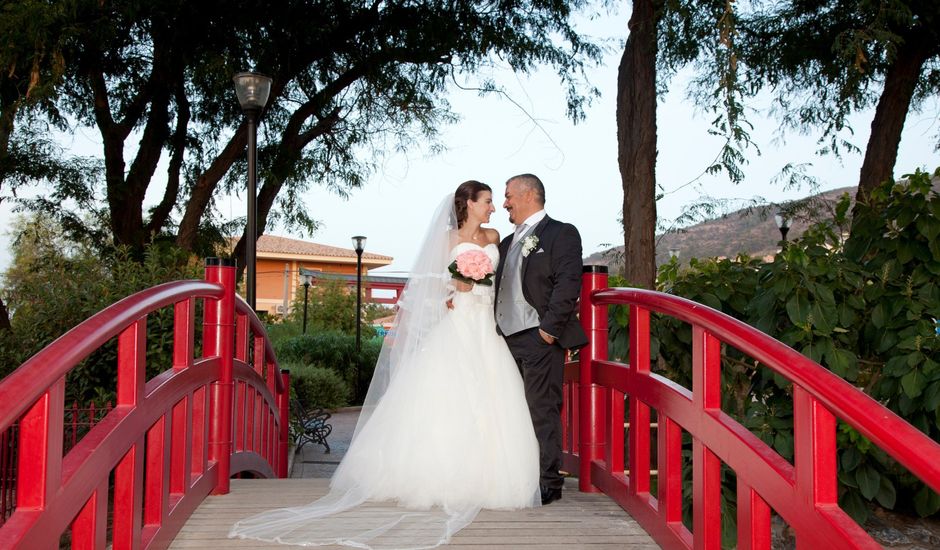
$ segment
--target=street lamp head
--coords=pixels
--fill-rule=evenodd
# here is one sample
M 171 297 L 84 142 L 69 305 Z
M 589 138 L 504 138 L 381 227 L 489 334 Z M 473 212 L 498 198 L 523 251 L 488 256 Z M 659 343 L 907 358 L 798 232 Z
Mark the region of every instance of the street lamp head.
M 353 246 L 358 255 L 364 251 L 367 239 L 367 237 L 363 236 L 353 236 L 352 239 Z
M 790 227 L 790 220 L 787 214 L 782 211 L 778 211 L 775 215 L 775 221 L 778 228 L 780 232 L 782 241 L 786 241 L 788 232 Z
M 677 247 L 672 247 L 668 250 L 670 258 L 674 258 L 676 259 L 678 258 L 680 253 L 680 249 Z
M 302 285 L 305 287 L 309 287 L 311 285 L 313 277 L 309 274 L 305 273 L 301 273 L 300 277 Z
M 241 107 L 244 112 L 260 112 L 265 106 L 268 100 L 270 93 L 272 80 L 271 77 L 259 73 L 251 72 L 240 72 L 234 76 L 233 80 L 235 84 L 236 92 Z
M 790 220 L 787 214 L 782 211 L 778 211 L 775 215 L 775 221 L 778 228 L 783 231 L 788 230 L 790 226 Z

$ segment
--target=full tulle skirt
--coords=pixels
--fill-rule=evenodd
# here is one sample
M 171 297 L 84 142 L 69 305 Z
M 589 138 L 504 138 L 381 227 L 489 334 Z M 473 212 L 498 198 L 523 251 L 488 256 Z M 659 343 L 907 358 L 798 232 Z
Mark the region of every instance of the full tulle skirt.
M 341 544 L 363 548 L 430 548 L 447 542 L 451 536 L 471 522 L 481 508 L 504 510 L 539 506 L 539 453 L 518 369 L 502 338 L 495 331 L 491 298 L 489 294 L 457 293 L 453 309 L 425 340 L 425 345 L 413 358 L 398 365 L 385 393 L 365 424 L 361 425 L 331 481 L 329 495 L 305 506 L 268 511 L 238 522 L 229 535 L 301 545 Z

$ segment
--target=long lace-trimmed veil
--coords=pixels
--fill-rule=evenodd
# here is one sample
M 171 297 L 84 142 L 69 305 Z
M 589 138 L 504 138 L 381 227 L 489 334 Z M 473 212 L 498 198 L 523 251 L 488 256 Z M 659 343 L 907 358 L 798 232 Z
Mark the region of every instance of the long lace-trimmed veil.
M 360 548 L 383 549 L 408 549 L 431 548 L 447 542 L 452 535 L 471 523 L 481 509 L 479 504 L 465 504 L 456 509 L 435 507 L 427 510 L 409 510 L 392 502 L 376 503 L 368 501 L 371 496 L 353 480 L 334 474 L 328 495 L 307 505 L 266 511 L 237 522 L 229 533 L 230 537 L 249 538 L 305 546 L 339 544 Z M 412 360 L 421 349 L 425 339 L 447 313 L 446 301 L 453 291 L 447 269 L 451 247 L 455 244 L 457 226 L 453 194 L 448 194 L 435 212 L 400 300 L 393 327 L 383 345 L 351 442 L 352 447 L 384 396 L 396 373 L 396 367 Z

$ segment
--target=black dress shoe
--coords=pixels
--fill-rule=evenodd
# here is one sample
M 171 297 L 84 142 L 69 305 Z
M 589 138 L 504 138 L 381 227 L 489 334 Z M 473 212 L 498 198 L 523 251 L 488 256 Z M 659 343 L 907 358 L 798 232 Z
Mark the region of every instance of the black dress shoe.
M 554 488 L 540 486 L 541 502 L 543 506 L 551 503 L 562 498 L 562 487 Z

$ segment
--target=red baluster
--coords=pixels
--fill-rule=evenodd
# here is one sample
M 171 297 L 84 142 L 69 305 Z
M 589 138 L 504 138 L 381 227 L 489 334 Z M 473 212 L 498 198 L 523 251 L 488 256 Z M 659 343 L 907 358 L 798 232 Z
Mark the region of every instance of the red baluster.
M 606 431 L 605 416 L 606 408 L 604 388 L 593 381 L 593 361 L 607 359 L 608 326 L 607 319 L 607 307 L 592 305 L 591 294 L 594 290 L 606 288 L 608 279 L 606 266 L 584 266 L 580 306 L 580 319 L 587 332 L 589 343 L 580 352 L 580 398 L 579 433 L 580 437 L 579 454 L 579 489 L 584 492 L 599 492 L 591 482 L 591 461 L 604 459 L 606 446 Z
M 632 493 L 647 501 L 650 489 L 650 429 L 650 407 L 635 396 L 629 394 L 629 429 L 628 434 L 629 462 L 629 488 Z M 649 380 L 650 368 L 650 310 L 631 304 L 629 320 L 629 367 L 637 375 L 639 380 Z
M 220 367 L 219 380 L 212 384 L 209 417 L 209 461 L 215 461 L 218 469 L 218 479 L 212 494 L 228 494 L 230 485 L 232 441 L 233 366 L 235 320 L 235 268 L 234 261 L 209 257 L 206 261 L 205 279 L 223 286 L 226 292 L 220 300 L 206 300 L 204 331 L 204 355 L 208 357 L 218 357 Z
M 277 394 L 277 398 L 280 416 L 278 456 L 277 465 L 277 472 L 279 477 L 286 478 L 288 474 L 288 456 L 289 434 L 289 412 L 290 402 L 289 398 L 290 392 L 290 372 L 284 368 L 281 372 L 283 384 L 282 393 Z

